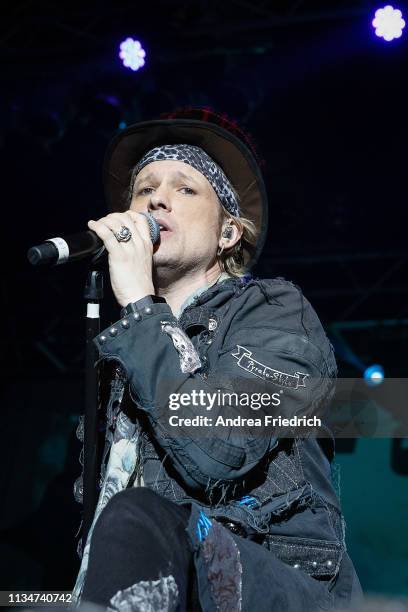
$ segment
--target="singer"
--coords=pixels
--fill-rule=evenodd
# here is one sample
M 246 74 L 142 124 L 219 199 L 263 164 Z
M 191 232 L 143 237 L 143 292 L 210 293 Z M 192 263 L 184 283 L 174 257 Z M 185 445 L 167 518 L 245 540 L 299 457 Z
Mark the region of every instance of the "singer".
M 210 411 L 183 400 L 189 397 L 221 397 L 219 392 L 280 394 L 282 405 L 260 409 L 275 415 L 324 416 L 333 395 L 337 370 L 333 349 L 314 310 L 297 285 L 280 277 L 267 280 L 251 277 L 248 271 L 260 256 L 267 229 L 268 204 L 258 158 L 247 136 L 227 119 L 205 110 L 191 109 L 126 128 L 109 145 L 104 168 L 105 188 L 111 212 L 101 219 L 89 221 L 88 227 L 100 237 L 108 252 L 111 284 L 118 303 L 118 321 L 95 338 L 100 370 L 110 373 L 110 394 L 107 402 L 105 447 L 102 457 L 99 500 L 73 592 L 74 603 L 92 602 L 110 610 L 176 612 L 187 611 L 300 612 L 349 607 L 362 599 L 361 586 L 346 548 L 343 515 L 329 472 L 335 444 L 328 430 L 311 437 L 300 428 L 285 433 L 272 427 L 252 427 L 246 423 L 260 414 L 246 404 L 229 406 L 216 400 Z M 219 416 L 240 417 L 241 426 L 171 427 L 169 397 L 184 397 L 177 414 L 181 418 L 205 414 L 215 422 Z M 150 213 L 160 226 L 160 241 L 153 246 L 146 217 L 139 213 Z M 81 478 L 75 485 L 76 499 L 81 499 Z

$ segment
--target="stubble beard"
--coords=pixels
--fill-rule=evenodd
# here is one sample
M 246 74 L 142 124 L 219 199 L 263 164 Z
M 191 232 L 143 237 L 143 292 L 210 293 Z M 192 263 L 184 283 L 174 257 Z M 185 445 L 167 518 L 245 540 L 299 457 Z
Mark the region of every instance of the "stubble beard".
M 188 261 L 183 260 L 181 256 L 171 255 L 167 256 L 156 254 L 153 257 L 152 275 L 154 287 L 162 289 L 166 289 L 170 287 L 174 284 L 179 284 L 182 279 L 193 276 L 202 268 L 204 269 L 202 262 L 196 259 Z
M 166 256 L 163 254 L 158 253 L 153 256 L 153 261 L 152 274 L 154 286 L 161 289 L 167 288 L 173 284 L 180 281 L 180 280 L 185 274 L 187 267 L 181 259 L 170 255 Z

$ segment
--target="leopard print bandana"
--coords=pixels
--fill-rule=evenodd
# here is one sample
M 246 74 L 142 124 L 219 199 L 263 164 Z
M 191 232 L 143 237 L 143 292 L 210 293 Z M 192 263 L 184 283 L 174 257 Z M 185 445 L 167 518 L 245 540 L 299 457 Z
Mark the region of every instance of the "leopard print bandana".
M 230 182 L 221 168 L 203 149 L 195 145 L 181 144 L 165 145 L 156 147 L 147 152 L 138 163 L 133 172 L 133 178 L 147 165 L 153 162 L 161 160 L 174 160 L 181 161 L 188 164 L 205 176 L 213 188 L 225 209 L 233 216 L 239 217 L 239 206 Z

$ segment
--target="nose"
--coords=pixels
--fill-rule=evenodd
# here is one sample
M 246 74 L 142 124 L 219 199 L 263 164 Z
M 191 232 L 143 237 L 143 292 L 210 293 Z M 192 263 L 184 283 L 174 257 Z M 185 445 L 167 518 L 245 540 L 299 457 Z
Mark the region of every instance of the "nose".
M 163 209 L 170 213 L 171 209 L 171 206 L 169 198 L 162 190 L 157 189 L 151 196 L 148 207 L 149 210 L 154 210 Z

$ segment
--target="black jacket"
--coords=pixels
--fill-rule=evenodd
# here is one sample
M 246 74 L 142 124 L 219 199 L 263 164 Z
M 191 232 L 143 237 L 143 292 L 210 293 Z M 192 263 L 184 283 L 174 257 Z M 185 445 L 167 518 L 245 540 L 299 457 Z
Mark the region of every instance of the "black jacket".
M 273 552 L 279 561 L 308 574 L 312 590 L 325 583 L 324 600 L 332 603 L 341 568 L 349 562 L 345 547 L 344 524 L 337 496 L 332 486 L 330 463 L 334 453 L 333 439 L 323 425 L 318 431 L 325 435 L 319 440 L 304 428 L 270 426 L 272 417 L 317 416 L 323 419 L 333 394 L 337 369 L 333 349 L 315 312 L 298 287 L 282 278 L 267 280 L 230 278 L 214 285 L 200 295 L 176 319 L 167 304 L 156 303 L 120 320 L 95 339 L 100 365 L 112 363 L 116 368 L 107 409 L 106 441 L 101 471 L 101 494 L 96 517 L 112 495 L 125 487 L 143 484 L 176 503 L 189 504 L 197 512 L 198 507 L 232 534 L 243 557 L 242 541 L 257 543 L 250 550 L 250 560 L 262 548 Z M 120 465 L 128 475 L 126 480 L 116 474 L 106 483 L 110 473 L 111 447 L 121 444 Z M 195 393 L 195 397 L 213 398 L 213 406 L 187 405 Z M 259 406 L 260 393 L 274 397 L 274 406 Z M 231 400 L 238 398 L 258 398 L 257 408 Z M 252 602 L 255 595 L 248 580 L 244 601 Z M 199 553 L 201 540 L 192 528 L 192 545 Z M 190 427 L 185 420 L 198 416 L 208 419 Z M 86 566 L 83 559 L 82 580 L 78 579 L 75 590 L 79 594 Z M 215 604 L 203 593 L 205 610 Z M 345 603 L 352 590 L 350 581 L 349 589 L 342 588 Z M 221 395 L 230 399 L 227 403 L 220 401 Z

